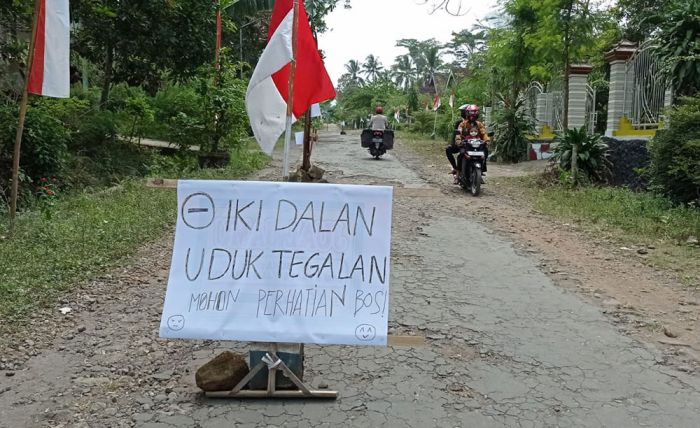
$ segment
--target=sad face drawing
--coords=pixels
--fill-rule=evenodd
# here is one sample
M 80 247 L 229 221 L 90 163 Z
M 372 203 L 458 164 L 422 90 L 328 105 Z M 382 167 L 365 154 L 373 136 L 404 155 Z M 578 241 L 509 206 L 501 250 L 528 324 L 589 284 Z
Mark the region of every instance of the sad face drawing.
M 169 317 L 167 321 L 167 325 L 170 330 L 177 331 L 181 330 L 184 328 L 185 320 L 184 316 L 180 315 L 174 315 Z

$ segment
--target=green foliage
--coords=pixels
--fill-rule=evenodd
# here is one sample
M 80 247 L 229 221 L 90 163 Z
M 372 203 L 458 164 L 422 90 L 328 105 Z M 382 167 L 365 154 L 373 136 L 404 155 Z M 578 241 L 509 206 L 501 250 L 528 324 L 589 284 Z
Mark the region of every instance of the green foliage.
M 398 88 L 393 83 L 383 80 L 371 82 L 363 86 L 355 86 L 347 87 L 338 97 L 338 107 L 336 114 L 340 120 L 344 120 L 349 123 L 367 118 L 369 114 L 373 113 L 375 106 L 379 104 L 383 106 L 385 112 L 389 117 L 396 108 L 405 109 L 405 99 L 401 96 Z
M 615 14 L 619 21 L 623 22 L 623 37 L 628 40 L 636 42 L 640 42 L 646 39 L 657 30 L 661 22 L 665 20 L 665 16 L 671 9 L 671 5 L 676 0 L 617 0 L 614 10 Z
M 647 192 L 635 192 L 625 188 L 589 186 L 574 188 L 559 186 L 539 186 L 527 178 L 523 186 L 519 186 L 519 190 L 534 198 L 536 208 L 554 216 L 559 219 L 582 221 L 598 225 L 603 229 L 612 232 L 618 229 L 636 242 L 654 242 L 658 240 L 668 240 L 675 244 L 684 244 L 689 236 L 697 236 L 700 232 L 700 210 L 692 207 L 681 206 L 660 195 Z M 700 275 L 697 262 L 697 249 L 688 248 L 695 253 L 686 255 L 697 271 Z
M 650 145 L 651 161 L 650 173 L 652 185 L 675 201 L 694 204 L 700 207 L 700 97 L 685 99 L 683 104 L 673 109 L 670 114 L 670 129 L 658 131 Z
M 94 63 L 104 64 L 103 76 L 110 76 L 113 82 L 125 82 L 135 86 L 144 86 L 152 95 L 168 76 L 175 79 L 191 77 L 200 65 L 212 62 L 215 33 L 213 25 L 217 3 L 210 0 L 196 0 L 129 2 L 114 0 L 81 0 L 72 5 L 72 20 L 75 24 L 71 48 L 81 55 Z M 228 15 L 224 15 L 224 29 L 232 30 Z M 109 57 L 113 61 L 104 61 Z
M 557 141 L 552 150 L 559 164 L 560 170 L 567 174 L 571 172 L 572 153 L 573 147 L 577 145 L 577 165 L 579 172 L 584 174 L 588 180 L 601 182 L 606 181 L 610 175 L 610 163 L 607 157 L 608 145 L 601 140 L 601 136 L 597 134 L 589 134 L 584 126 L 578 129 L 570 129 L 558 136 Z
M 655 37 L 659 44 L 657 51 L 660 55 L 671 78 L 676 96 L 694 96 L 700 91 L 700 41 L 700 1 L 693 1 L 675 0 L 669 6 L 668 10 L 663 11 L 663 18 L 659 23 L 659 30 Z
M 529 141 L 528 137 L 534 130 L 534 125 L 531 120 L 526 114 L 523 107 L 524 101 L 520 98 L 513 99 L 507 96 L 506 97 L 500 96 L 503 107 L 497 111 L 493 127 L 494 131 L 494 157 L 501 161 L 517 163 L 525 158 Z
M 227 151 L 239 145 L 247 135 L 248 121 L 245 105 L 246 82 L 237 77 L 237 67 L 228 60 L 227 50 L 222 50 L 220 71 L 218 72 L 210 67 L 206 67 L 200 70 L 200 76 L 192 83 L 201 100 L 201 115 L 193 121 L 185 120 L 185 126 L 197 124 L 203 128 L 203 133 L 200 140 L 201 149 L 205 152 Z
M 37 181 L 42 177 L 59 176 L 64 168 L 67 154 L 68 132 L 58 120 L 39 107 L 30 106 L 27 113 L 21 149 L 23 154 L 20 159 L 21 179 L 28 184 Z M 0 179 L 0 189 L 7 189 L 9 185 L 10 173 L 12 166 L 12 157 L 16 133 L 18 112 L 14 106 L 0 106 L 0 171 L 4 171 Z

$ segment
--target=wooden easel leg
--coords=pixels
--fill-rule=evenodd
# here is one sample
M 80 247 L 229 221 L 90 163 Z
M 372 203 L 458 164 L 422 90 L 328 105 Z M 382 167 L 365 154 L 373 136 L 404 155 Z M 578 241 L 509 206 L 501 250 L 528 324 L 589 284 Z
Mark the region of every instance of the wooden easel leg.
M 335 399 L 338 395 L 338 391 L 318 390 L 312 390 L 302 381 L 293 372 L 276 354 L 278 347 L 274 344 L 270 352 L 266 354 L 262 361 L 255 366 L 236 386 L 232 391 L 220 391 L 206 392 L 205 395 L 212 398 L 318 398 Z M 267 365 L 268 371 L 268 381 L 266 390 L 242 390 L 258 372 L 263 369 Z M 298 390 L 276 390 L 276 373 L 279 370 L 297 386 Z

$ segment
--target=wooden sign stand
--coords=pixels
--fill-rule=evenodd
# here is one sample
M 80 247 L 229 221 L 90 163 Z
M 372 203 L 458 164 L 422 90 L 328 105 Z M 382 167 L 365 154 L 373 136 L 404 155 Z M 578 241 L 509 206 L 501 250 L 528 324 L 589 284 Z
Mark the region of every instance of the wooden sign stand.
M 338 391 L 322 390 L 314 390 L 309 387 L 296 376 L 291 370 L 276 354 L 277 344 L 272 344 L 273 351 L 267 353 L 261 362 L 254 367 L 231 391 L 220 391 L 206 392 L 206 397 L 217 398 L 312 398 L 335 399 L 338 395 Z M 268 373 L 266 390 L 243 390 L 258 372 L 265 369 L 267 366 Z M 283 375 L 290 379 L 298 389 L 296 390 L 276 390 L 277 371 L 281 371 Z

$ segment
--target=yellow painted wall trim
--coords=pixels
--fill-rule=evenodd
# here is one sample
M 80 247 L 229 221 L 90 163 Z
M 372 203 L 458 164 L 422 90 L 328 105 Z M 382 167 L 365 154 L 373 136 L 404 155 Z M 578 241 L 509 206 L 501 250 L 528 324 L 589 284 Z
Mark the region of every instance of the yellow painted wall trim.
M 634 127 L 630 120 L 626 117 L 622 116 L 619 121 L 619 126 L 618 130 L 612 132 L 613 136 L 623 136 L 627 137 L 640 136 L 653 136 L 657 133 L 657 129 L 638 129 Z M 661 126 L 662 122 L 658 125 Z
M 542 140 L 554 139 L 555 138 L 555 134 L 553 132 L 552 128 L 548 125 L 544 125 L 539 135 L 535 136 L 535 138 Z

